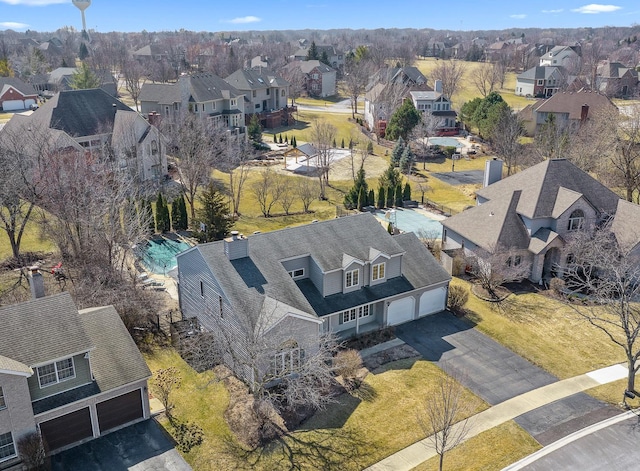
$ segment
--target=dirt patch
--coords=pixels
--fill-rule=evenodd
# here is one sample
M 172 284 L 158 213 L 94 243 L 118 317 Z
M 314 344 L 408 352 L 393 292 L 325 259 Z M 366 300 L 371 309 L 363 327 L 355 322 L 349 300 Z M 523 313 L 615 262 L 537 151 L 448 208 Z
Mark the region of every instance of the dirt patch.
M 420 353 L 412 347 L 406 344 L 390 348 L 369 356 L 365 358 L 363 362 L 366 368 L 372 372 L 383 365 L 390 362 L 409 358 L 420 357 Z

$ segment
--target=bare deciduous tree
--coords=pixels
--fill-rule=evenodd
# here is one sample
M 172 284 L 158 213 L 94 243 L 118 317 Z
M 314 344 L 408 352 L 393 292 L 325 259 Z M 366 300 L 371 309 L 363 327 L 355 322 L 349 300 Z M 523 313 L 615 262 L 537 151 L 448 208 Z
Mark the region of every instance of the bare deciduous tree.
M 418 413 L 418 422 L 428 439 L 433 445 L 436 452 L 439 456 L 439 470 L 442 471 L 445 454 L 465 440 L 471 428 L 468 418 L 476 409 L 476 402 L 465 398 L 465 389 L 456 377 L 442 373 L 437 380 L 434 393 L 426 398 L 424 406 Z
M 244 186 L 249 175 L 250 168 L 248 162 L 253 159 L 254 154 L 248 142 L 243 140 L 232 137 L 227 137 L 223 143 L 223 147 L 222 156 L 218 165 L 220 169 L 228 175 L 229 189 L 231 200 L 232 214 L 237 217 L 240 213 L 240 204 L 243 193 Z
M 329 182 L 329 174 L 334 158 L 335 153 L 333 147 L 337 130 L 333 125 L 325 121 L 315 120 L 311 129 L 311 139 L 317 151 L 316 160 L 316 164 L 320 188 L 320 199 L 326 199 L 326 188 Z
M 466 257 L 466 263 L 471 273 L 476 279 L 480 285 L 494 300 L 500 297 L 496 290 L 504 284 L 512 282 L 519 282 L 526 278 L 531 272 L 531 261 L 527 255 L 521 251 L 498 246 L 490 251 L 478 248 Z
M 486 63 L 479 66 L 472 75 L 471 81 L 482 97 L 485 97 L 492 92 L 493 92 L 500 80 L 496 64 L 490 64 Z
M 317 183 L 312 179 L 308 177 L 298 177 L 295 186 L 295 191 L 297 196 L 301 202 L 303 206 L 303 212 L 308 213 L 312 201 L 318 198 L 319 192 L 319 188 Z
M 354 56 L 353 58 L 349 57 L 345 62 L 344 71 L 344 79 L 345 87 L 351 99 L 352 113 L 352 118 L 355 119 L 355 116 L 358 112 L 358 98 L 363 94 L 372 71 L 372 67 L 371 63 L 364 59 L 358 61 Z
M 123 64 L 122 71 L 124 78 L 125 89 L 129 92 L 134 101 L 135 109 L 138 110 L 138 100 L 145 77 L 144 69 L 136 59 L 129 59 Z
M 254 182 L 251 187 L 254 196 L 260 207 L 262 213 L 264 217 L 271 217 L 271 211 L 273 207 L 280 199 L 283 190 L 283 186 L 279 181 L 279 176 L 270 168 L 268 167 L 260 171 L 260 178 Z
M 464 77 L 466 72 L 466 68 L 464 62 L 449 59 L 447 60 L 438 61 L 437 65 L 432 74 L 434 80 L 440 80 L 442 83 L 442 93 L 451 100 L 457 92 L 460 84 Z
M 156 371 L 152 384 L 158 398 L 164 407 L 166 416 L 172 421 L 172 410 L 175 406 L 171 400 L 171 397 L 173 390 L 179 388 L 181 384 L 181 378 L 178 369 L 175 367 L 169 367 Z
M 563 269 L 566 288 L 572 292 L 586 294 L 593 302 L 586 306 L 569 303 L 577 315 L 606 334 L 609 339 L 624 350 L 628 365 L 627 390 L 635 393 L 635 376 L 640 368 L 640 347 L 638 340 L 640 333 L 640 308 L 637 302 L 640 292 L 640 265 L 637 254 L 630 251 L 633 247 L 627 247 L 618 243 L 608 227 L 604 227 L 591 234 L 586 231 L 577 233 L 567 248 L 568 252 L 573 255 L 573 263 Z M 623 402 L 627 399 L 624 395 Z
M 503 160 L 507 169 L 507 176 L 515 173 L 518 163 L 518 158 L 522 151 L 522 147 L 520 140 L 524 133 L 524 126 L 522 120 L 508 107 L 502 109 L 500 118 L 496 127 L 499 131 L 494 133 L 491 139 L 492 144 L 497 156 Z
M 411 139 L 415 141 L 419 150 L 419 154 L 423 161 L 423 169 L 426 169 L 426 161 L 428 153 L 430 147 L 429 138 L 435 136 L 437 128 L 441 121 L 441 118 L 435 116 L 430 112 L 426 111 L 422 113 L 421 120 L 411 131 Z
M 276 185 L 280 187 L 279 194 L 279 202 L 286 215 L 289 215 L 292 206 L 295 201 L 297 196 L 294 190 L 290 186 L 290 178 L 284 175 L 279 174 L 277 177 Z
M 617 145 L 610 159 L 609 168 L 614 182 L 619 184 L 626 192 L 626 200 L 640 202 L 640 105 L 628 105 L 626 115 L 621 116 L 619 120 Z

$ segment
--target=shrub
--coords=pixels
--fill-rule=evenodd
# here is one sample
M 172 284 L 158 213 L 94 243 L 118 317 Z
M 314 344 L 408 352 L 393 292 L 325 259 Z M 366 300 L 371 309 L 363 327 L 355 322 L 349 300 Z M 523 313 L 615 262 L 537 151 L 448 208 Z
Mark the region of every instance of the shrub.
M 51 469 L 50 463 L 46 453 L 45 447 L 41 435 L 37 432 L 31 432 L 21 437 L 17 443 L 18 452 L 22 460 L 23 464 L 28 470 L 35 471 L 45 471 Z
M 551 290 L 557 294 L 562 295 L 564 291 L 565 287 L 565 282 L 563 279 L 557 278 L 552 278 L 549 285 Z
M 195 446 L 199 445 L 203 442 L 204 434 L 203 430 L 198 425 L 187 422 L 176 422 L 174 425 L 174 437 L 177 443 L 176 448 L 183 453 L 187 453 Z
M 461 310 L 468 300 L 469 296 L 468 291 L 464 287 L 456 285 L 450 285 L 449 290 L 447 304 L 449 309 L 454 312 L 457 312 Z
M 342 377 L 344 381 L 344 386 L 349 390 L 356 389 L 359 385 L 357 378 L 358 371 L 362 368 L 362 359 L 358 350 L 348 349 L 346 350 L 342 350 L 338 352 L 334 359 L 334 366 L 336 374 Z

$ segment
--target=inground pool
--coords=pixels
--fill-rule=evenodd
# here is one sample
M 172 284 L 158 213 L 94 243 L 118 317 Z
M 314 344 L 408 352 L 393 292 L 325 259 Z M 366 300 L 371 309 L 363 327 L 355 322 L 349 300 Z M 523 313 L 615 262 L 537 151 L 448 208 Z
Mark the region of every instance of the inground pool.
M 463 147 L 463 144 L 458 140 L 454 138 L 450 137 L 432 137 L 428 139 L 430 145 L 437 145 L 447 147 Z
M 141 262 L 147 270 L 160 275 L 166 275 L 170 270 L 174 269 L 177 265 L 176 255 L 190 248 L 189 244 L 185 242 L 164 238 L 150 239 L 143 245 L 141 244 L 137 254 Z

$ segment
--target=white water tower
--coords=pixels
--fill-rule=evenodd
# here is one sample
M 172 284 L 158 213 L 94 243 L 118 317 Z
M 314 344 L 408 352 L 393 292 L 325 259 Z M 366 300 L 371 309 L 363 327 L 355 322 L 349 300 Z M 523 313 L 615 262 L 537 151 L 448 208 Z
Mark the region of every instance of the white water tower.
M 86 28 L 85 14 L 84 12 L 91 4 L 91 0 L 72 0 L 72 3 L 80 10 L 82 15 L 82 19 L 83 31 L 87 31 Z

